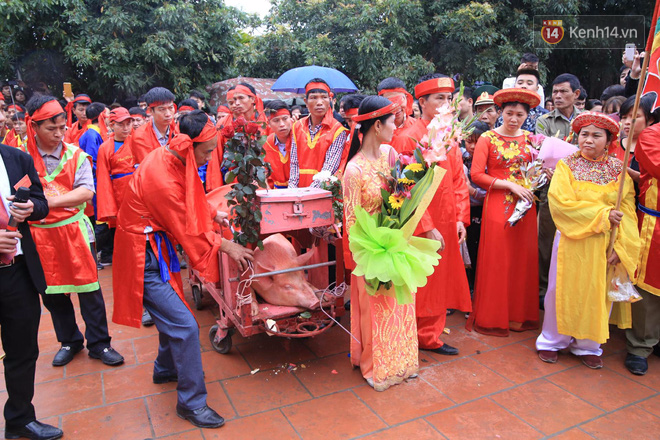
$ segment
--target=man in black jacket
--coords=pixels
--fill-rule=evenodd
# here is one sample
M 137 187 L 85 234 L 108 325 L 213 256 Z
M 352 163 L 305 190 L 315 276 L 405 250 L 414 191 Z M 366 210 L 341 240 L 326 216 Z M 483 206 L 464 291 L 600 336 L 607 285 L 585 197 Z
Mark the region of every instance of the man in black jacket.
M 37 421 L 34 408 L 31 402 L 33 397 L 36 363 L 39 354 L 37 338 L 41 312 L 39 292 L 45 292 L 46 286 L 42 267 L 26 220 L 35 221 L 45 218 L 49 210 L 38 175 L 31 157 L 18 149 L 0 144 L 0 251 L 0 327 L 2 343 L 6 356 L 4 360 L 5 378 L 8 397 L 4 410 L 5 424 L 5 438 L 10 439 L 25 438 L 40 440 L 53 440 L 61 438 L 63 434 L 60 429 Z M 20 180 L 20 185 L 31 188 L 28 203 L 12 203 L 16 191 L 14 187 Z M 10 217 L 19 222 L 18 231 L 13 232 L 7 231 L 7 223 Z M 24 177 L 29 177 L 29 183 Z

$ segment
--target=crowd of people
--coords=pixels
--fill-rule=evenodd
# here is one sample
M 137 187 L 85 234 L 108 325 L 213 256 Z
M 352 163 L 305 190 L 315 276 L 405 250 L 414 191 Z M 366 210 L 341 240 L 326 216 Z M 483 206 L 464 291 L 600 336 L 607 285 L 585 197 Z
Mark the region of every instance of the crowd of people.
M 203 93 L 194 90 L 180 102 L 166 87 L 151 88 L 129 109 L 116 102 L 108 106 L 83 93 L 58 99 L 46 93 L 31 93 L 9 82 L 3 84 L 0 117 L 0 258 L 0 316 L 8 397 L 5 412 L 7 438 L 57 439 L 63 431 L 37 421 L 32 404 L 41 300 L 50 313 L 60 347 L 52 361 L 54 368 L 69 364 L 86 346 L 89 356 L 111 366 L 121 365 L 125 359 L 112 347 L 98 271 L 113 265 L 113 322 L 136 327 L 155 324 L 160 338 L 152 379 L 154 383 L 177 382 L 177 415 L 202 428 L 222 427 L 224 419 L 208 406 L 197 323 L 184 298 L 180 270 L 186 261 L 210 283 L 219 279 L 218 253 L 225 252 L 244 270 L 252 263 L 253 251 L 219 235 L 213 223 L 227 225 L 227 213 L 211 209 L 205 194 L 228 183 L 223 161 L 233 126 L 255 122 L 266 143 L 262 146 L 269 189 L 319 186 L 313 176 L 324 171 L 342 178 L 344 201 L 344 237 L 350 242 L 357 206 L 374 215 L 382 208 L 381 176 L 388 174 L 400 155 L 411 154 L 428 135 L 429 125 L 446 105 L 470 130 L 436 165 L 446 171 L 414 235 L 441 243 L 441 260 L 411 304 L 402 304 L 385 292 L 367 293 L 365 277 L 350 276 L 351 361 L 377 392 L 418 375 L 418 349 L 449 356 L 460 352 L 442 340 L 449 313 L 464 312 L 467 330 L 505 338 L 510 332 L 541 331 L 536 343 L 540 361 L 554 363 L 565 348 L 591 369 L 603 367 L 601 345 L 609 339 L 609 322 L 626 329 L 628 353 L 625 364 L 631 374 L 646 374 L 648 357 L 660 343 L 660 241 L 658 181 L 660 177 L 660 131 L 652 94 L 642 97 L 637 114 L 632 114 L 643 54 L 624 60 L 619 84 L 607 87 L 599 99 L 591 99 L 577 77 L 567 72 L 557 76 L 547 89 L 541 84 L 537 56 L 525 53 L 515 73 L 499 87 L 485 83 L 464 87 L 448 75 L 433 73 L 421 77 L 411 94 L 399 78 L 385 78 L 378 84 L 377 95 L 347 94 L 337 101 L 330 83 L 319 77 L 305 84 L 304 108 L 278 100 L 263 101 L 249 82 L 231 87 L 224 103 L 211 113 Z M 576 152 L 541 170 L 550 183 L 536 192 L 523 175 L 538 153 L 540 137 L 556 137 L 575 145 Z M 626 274 L 643 299 L 635 303 L 611 302 L 606 297 L 610 267 Z M 529 212 L 513 226 L 508 222 L 521 199 L 529 204 Z M 86 329 L 83 336 L 76 322 L 71 294 L 76 292 Z M 344 246 L 347 270 L 356 268 L 348 245 Z M 621 206 L 616 202 L 622 177 L 624 181 Z M 29 197 L 17 198 L 21 187 L 29 189 Z M 628 164 L 622 162 L 626 147 L 632 152 Z M 327 246 L 317 254 L 328 257 Z

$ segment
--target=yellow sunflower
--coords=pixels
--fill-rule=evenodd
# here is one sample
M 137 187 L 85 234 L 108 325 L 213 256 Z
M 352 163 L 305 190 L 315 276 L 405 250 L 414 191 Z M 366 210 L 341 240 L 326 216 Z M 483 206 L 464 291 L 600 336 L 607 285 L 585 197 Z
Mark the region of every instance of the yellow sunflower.
M 400 209 L 405 199 L 405 197 L 392 194 L 391 196 L 390 194 L 388 201 L 392 208 L 395 209 Z
M 403 169 L 405 170 L 409 170 L 413 172 L 418 172 L 423 170 L 423 165 L 420 163 L 413 163 L 408 165 Z

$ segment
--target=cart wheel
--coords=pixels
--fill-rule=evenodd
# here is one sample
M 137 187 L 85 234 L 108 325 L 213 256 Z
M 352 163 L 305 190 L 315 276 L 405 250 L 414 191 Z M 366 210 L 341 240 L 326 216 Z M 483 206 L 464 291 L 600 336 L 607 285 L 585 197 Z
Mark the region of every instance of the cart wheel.
M 203 298 L 201 289 L 197 285 L 193 285 L 192 288 L 192 294 L 196 310 L 202 310 L 203 306 L 202 302 Z
M 229 352 L 232 346 L 232 332 L 228 330 L 227 336 L 221 340 L 217 342 L 215 338 L 218 330 L 218 325 L 216 324 L 211 327 L 209 331 L 209 336 L 211 344 L 214 350 L 221 354 L 225 354 Z

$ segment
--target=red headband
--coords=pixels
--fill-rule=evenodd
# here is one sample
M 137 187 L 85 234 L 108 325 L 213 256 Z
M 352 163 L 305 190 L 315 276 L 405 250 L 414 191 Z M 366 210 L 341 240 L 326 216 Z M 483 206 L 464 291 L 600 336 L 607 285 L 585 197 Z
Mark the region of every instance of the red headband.
M 73 101 L 74 104 L 78 103 L 82 101 L 83 102 L 91 103 L 93 101 L 88 96 L 84 96 L 80 95 L 78 96 L 76 96 Z
M 64 113 L 64 110 L 57 100 L 51 100 L 42 105 L 39 109 L 36 110 L 32 116 L 26 115 L 27 133 L 27 151 L 32 157 L 36 168 L 40 176 L 44 176 L 46 173 L 45 165 L 36 145 L 35 133 L 32 127 L 31 121 L 37 122 L 47 120 Z
M 455 90 L 454 83 L 452 79 L 448 77 L 442 77 L 440 78 L 433 78 L 423 82 L 415 86 L 415 96 L 418 98 L 432 94 L 437 93 L 451 93 Z
M 384 89 L 378 92 L 378 96 L 383 96 L 387 93 L 400 93 L 404 94 L 406 99 L 405 112 L 407 116 L 412 114 L 413 110 L 412 111 L 414 100 L 413 96 L 405 89 L 403 88 L 393 88 L 389 89 Z M 390 101 L 394 102 L 391 96 Z
M 192 139 L 187 135 L 179 133 L 174 136 L 171 141 L 168 148 L 185 159 L 185 200 L 186 222 L 186 230 L 189 235 L 196 236 L 203 234 L 212 230 L 211 217 L 203 186 L 198 174 L 194 148 L 194 143 L 205 142 L 214 138 L 217 134 L 216 128 L 209 117 L 207 122 L 199 135 Z
M 360 122 L 372 119 L 378 118 L 385 115 L 394 113 L 399 106 L 398 104 L 393 103 L 389 104 L 389 105 L 366 114 L 360 114 L 352 118 L 353 122 Z
M 190 112 L 195 110 L 194 108 L 190 106 L 184 105 L 178 109 L 179 112 L 186 111 Z
M 164 105 L 171 103 L 174 104 L 173 101 L 156 101 L 158 102 L 154 102 L 148 105 L 149 108 L 154 108 L 159 106 Z M 175 107 L 176 109 L 176 106 Z
M 217 130 L 215 126 L 210 118 L 208 118 L 207 122 L 204 127 L 200 133 L 197 137 L 191 139 L 193 143 L 199 143 L 208 141 L 214 138 L 217 134 Z
M 49 119 L 66 112 L 64 110 L 57 100 L 51 100 L 44 104 L 31 115 L 31 120 L 36 121 L 41 121 Z
M 350 108 L 352 109 L 344 110 L 345 115 L 353 118 L 354 117 L 357 115 L 358 115 L 358 108 Z
M 318 82 L 311 82 L 306 85 L 305 90 L 306 94 L 310 92 L 311 90 L 318 89 L 326 91 L 332 98 L 333 95 L 330 88 L 326 83 Z
M 276 117 L 283 116 L 285 115 L 290 116 L 290 112 L 288 109 L 284 108 L 280 109 L 275 112 L 271 112 L 269 115 L 269 120 L 270 120 Z
M 16 110 L 18 112 L 23 112 L 23 111 L 19 106 L 15 105 L 10 105 L 7 107 L 7 111 L 11 110 L 12 109 Z
M 233 99 L 235 94 L 236 93 L 240 93 L 249 96 L 253 97 L 255 100 L 255 108 L 258 113 L 263 113 L 264 109 L 262 100 L 246 86 L 239 84 L 234 89 L 227 92 L 227 99 Z

